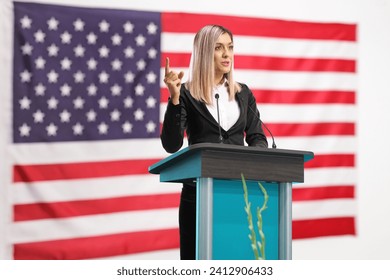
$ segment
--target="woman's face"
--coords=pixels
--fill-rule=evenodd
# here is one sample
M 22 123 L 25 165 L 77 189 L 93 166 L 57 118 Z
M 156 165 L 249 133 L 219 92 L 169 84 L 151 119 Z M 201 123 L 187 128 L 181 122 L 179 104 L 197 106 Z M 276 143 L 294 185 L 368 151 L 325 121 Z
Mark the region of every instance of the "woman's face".
M 225 34 L 220 35 L 216 43 L 214 53 L 215 76 L 217 77 L 221 77 L 225 74 L 230 72 L 231 70 L 233 58 L 233 43 L 229 34 L 227 33 L 223 33 Z

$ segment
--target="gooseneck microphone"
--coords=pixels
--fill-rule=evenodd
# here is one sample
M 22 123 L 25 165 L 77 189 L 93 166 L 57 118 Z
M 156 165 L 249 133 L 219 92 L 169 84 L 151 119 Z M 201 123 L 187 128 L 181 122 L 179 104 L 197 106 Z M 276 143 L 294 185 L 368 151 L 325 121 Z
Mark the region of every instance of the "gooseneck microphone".
M 215 96 L 217 108 L 217 116 L 219 132 L 219 139 L 220 143 L 223 143 L 223 139 L 221 129 L 220 119 L 219 104 L 219 94 L 217 93 L 216 92 Z
M 260 122 L 266 129 L 269 133 L 272 139 L 272 148 L 277 148 L 276 144 L 275 143 L 274 137 L 272 133 L 265 124 L 260 118 L 254 110 L 249 106 L 248 107 Z

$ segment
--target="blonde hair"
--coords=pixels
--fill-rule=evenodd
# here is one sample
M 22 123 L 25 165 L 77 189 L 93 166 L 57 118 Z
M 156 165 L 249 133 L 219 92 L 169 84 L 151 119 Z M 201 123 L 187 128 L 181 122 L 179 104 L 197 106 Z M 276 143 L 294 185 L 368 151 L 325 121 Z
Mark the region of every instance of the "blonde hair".
M 202 28 L 195 36 L 194 40 L 190 66 L 189 77 L 187 84 L 187 86 L 191 94 L 196 100 L 205 102 L 207 104 L 212 104 L 212 90 L 214 86 L 214 78 L 215 74 L 214 57 L 215 46 L 218 39 L 223 33 L 228 33 L 233 43 L 233 34 L 227 29 L 218 25 L 207 25 Z M 240 85 L 233 80 L 233 62 L 232 60 L 230 72 L 225 74 L 224 77 L 228 83 L 229 98 L 231 101 L 234 97 L 236 92 L 240 90 Z

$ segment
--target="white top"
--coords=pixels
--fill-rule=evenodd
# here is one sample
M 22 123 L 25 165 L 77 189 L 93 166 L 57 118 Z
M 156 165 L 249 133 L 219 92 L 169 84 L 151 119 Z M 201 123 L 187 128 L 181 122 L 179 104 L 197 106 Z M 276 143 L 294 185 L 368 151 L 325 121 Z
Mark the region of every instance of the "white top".
M 237 121 L 239 117 L 240 113 L 239 105 L 236 100 L 229 100 L 228 90 L 224 83 L 215 87 L 214 87 L 212 95 L 213 95 L 213 105 L 206 105 L 209 111 L 216 121 L 218 122 L 217 102 L 215 98 L 215 94 L 219 94 L 218 104 L 219 106 L 220 126 L 226 131 L 230 129 Z

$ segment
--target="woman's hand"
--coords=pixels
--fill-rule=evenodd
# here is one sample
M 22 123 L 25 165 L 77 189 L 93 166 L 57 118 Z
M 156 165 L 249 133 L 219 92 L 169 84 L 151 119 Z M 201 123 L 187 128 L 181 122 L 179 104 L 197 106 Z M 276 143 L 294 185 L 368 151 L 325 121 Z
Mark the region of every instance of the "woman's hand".
M 179 104 L 180 89 L 181 85 L 181 80 L 184 76 L 184 72 L 177 73 L 173 71 L 170 70 L 169 59 L 167 56 L 166 60 L 165 71 L 164 82 L 166 85 L 169 91 L 171 99 L 171 102 L 175 105 Z

